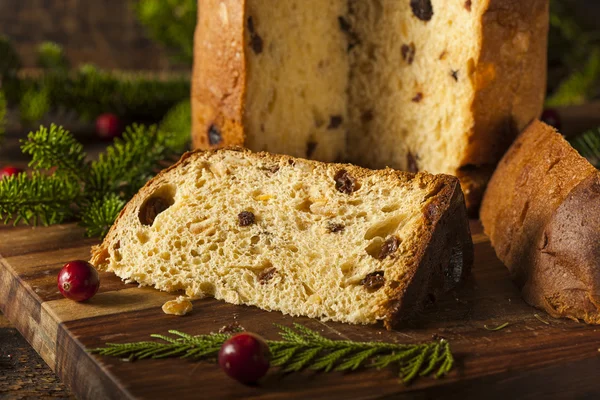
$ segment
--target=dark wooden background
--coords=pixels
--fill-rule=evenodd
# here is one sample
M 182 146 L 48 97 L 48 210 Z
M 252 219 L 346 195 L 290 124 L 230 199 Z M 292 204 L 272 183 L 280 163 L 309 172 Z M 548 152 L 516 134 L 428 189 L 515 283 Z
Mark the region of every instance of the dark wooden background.
M 131 9 L 132 0 L 0 0 L 0 33 L 8 36 L 13 42 L 23 61 L 25 67 L 34 67 L 36 59 L 36 47 L 43 41 L 53 41 L 62 45 L 72 65 L 83 63 L 93 63 L 104 68 L 159 70 L 174 68 L 167 55 L 166 51 L 147 37 L 142 27 L 136 19 Z

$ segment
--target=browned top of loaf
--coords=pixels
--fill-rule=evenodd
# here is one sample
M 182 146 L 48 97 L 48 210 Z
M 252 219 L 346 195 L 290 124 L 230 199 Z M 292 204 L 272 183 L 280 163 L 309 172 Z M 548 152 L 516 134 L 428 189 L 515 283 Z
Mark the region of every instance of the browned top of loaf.
M 557 131 L 542 122 L 534 121 L 518 138 L 501 161 L 490 182 L 482 204 L 481 218 L 485 231 L 489 236 L 498 256 L 508 267 L 512 276 L 523 289 L 523 294 L 530 303 L 543 308 L 555 316 L 570 316 L 591 321 L 590 312 L 584 311 L 588 296 L 575 298 L 566 295 L 566 291 L 575 289 L 596 296 L 599 279 L 592 277 L 598 274 L 600 258 L 589 255 L 597 250 L 600 237 L 600 224 L 597 218 L 583 218 L 597 209 L 598 196 L 596 192 L 598 172 L 589 162 L 579 155 Z M 580 220 L 583 224 L 576 228 L 572 222 Z M 578 266 L 573 265 L 573 260 L 578 260 Z

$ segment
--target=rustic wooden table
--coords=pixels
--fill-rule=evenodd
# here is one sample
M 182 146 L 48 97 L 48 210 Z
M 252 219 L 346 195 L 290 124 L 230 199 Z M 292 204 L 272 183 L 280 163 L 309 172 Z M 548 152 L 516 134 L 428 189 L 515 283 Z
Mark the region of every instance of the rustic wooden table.
M 69 388 L 60 381 L 55 374 L 15 328 L 0 312 L 0 398 L 8 400 L 41 399 L 76 399 Z M 5 140 L 0 146 L 0 168 L 9 164 L 23 168 L 27 167 L 28 159 L 21 154 L 19 142 L 31 129 L 22 126 L 14 121 L 17 119 L 10 115 Z M 77 135 L 80 140 L 85 143 L 89 154 L 93 155 L 107 144 L 96 142 L 91 134 L 81 134 Z M 91 132 L 92 127 L 88 124 L 74 123 L 73 125 L 78 131 Z M 0 230 L 11 229 L 11 227 L 0 224 Z

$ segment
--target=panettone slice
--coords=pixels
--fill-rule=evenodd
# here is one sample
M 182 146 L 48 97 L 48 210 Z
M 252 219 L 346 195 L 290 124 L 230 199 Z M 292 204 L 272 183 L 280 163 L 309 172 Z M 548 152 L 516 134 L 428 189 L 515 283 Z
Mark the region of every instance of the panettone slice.
M 361 324 L 383 320 L 388 327 L 413 315 L 425 301 L 457 285 L 470 270 L 473 252 L 465 205 L 458 179 L 444 175 L 402 173 L 390 169 L 373 171 L 345 164 L 330 164 L 238 149 L 188 153 L 174 166 L 164 171 L 146 185 L 127 205 L 101 245 L 93 249 L 92 263 L 126 280 L 166 291 L 184 290 L 190 297 L 212 296 L 235 304 L 253 305 L 266 310 L 278 310 L 284 313 Z

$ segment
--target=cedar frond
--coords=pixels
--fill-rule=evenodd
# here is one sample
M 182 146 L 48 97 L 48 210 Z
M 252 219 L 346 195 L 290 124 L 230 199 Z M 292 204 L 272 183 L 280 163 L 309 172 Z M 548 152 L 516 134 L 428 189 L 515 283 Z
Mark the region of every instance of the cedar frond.
M 191 135 L 191 103 L 188 98 L 172 107 L 160 123 L 160 130 L 167 133 L 168 137 L 166 145 L 178 153 L 181 153 L 188 149 Z
M 571 145 L 584 157 L 593 165 L 597 168 L 600 168 L 600 128 L 596 128 L 598 129 L 588 131 L 571 139 L 570 140 Z
M 29 87 L 23 94 L 21 98 L 19 108 L 21 121 L 25 123 L 33 123 L 43 118 L 50 109 L 50 104 L 51 102 L 48 91 L 44 88 Z
M 63 73 L 68 71 L 69 63 L 62 47 L 56 43 L 47 41 L 40 44 L 37 49 L 37 65 L 44 69 Z
M 574 72 L 560 84 L 556 91 L 546 100 L 546 106 L 551 107 L 575 105 L 579 105 L 585 103 L 594 95 L 598 81 L 600 80 L 600 47 L 594 47 L 586 63 L 582 69 Z
M 161 168 L 160 162 L 164 160 L 169 152 L 166 146 L 166 136 L 154 126 L 148 127 L 134 124 L 126 129 L 122 138 L 117 138 L 96 161 L 92 162 L 90 170 L 91 174 L 88 180 L 86 190 L 91 190 L 97 193 L 112 192 L 123 192 L 125 197 L 129 197 L 136 193 L 143 184 Z
M 72 207 L 80 195 L 80 184 L 64 175 L 54 175 L 48 176 L 36 171 L 30 175 L 22 173 L 0 179 L 0 219 L 6 224 L 12 221 L 15 225 L 21 221 L 30 224 L 36 225 L 40 222 L 44 225 L 59 224 L 74 214 Z
M 6 126 L 7 105 L 6 100 L 4 93 L 0 87 L 0 145 L 2 142 L 4 137 Z
M 272 356 L 271 365 L 281 367 L 283 372 L 297 372 L 306 369 L 311 369 L 326 372 L 335 371 L 353 371 L 362 367 L 379 368 L 397 365 L 403 382 L 407 384 L 419 376 L 433 375 L 439 377 L 448 373 L 455 363 L 448 342 L 444 340 L 423 344 L 397 344 L 377 342 L 357 342 L 346 340 L 332 340 L 324 337 L 317 332 L 298 324 L 294 324 L 293 328 L 277 325 L 283 341 L 267 341 Z M 90 352 L 102 355 L 132 359 L 178 357 L 199 360 L 216 358 L 221 346 L 230 336 L 223 334 L 213 334 L 193 336 L 177 331 L 168 331 L 176 337 L 155 334 L 150 336 L 161 341 L 148 341 L 120 344 L 107 343 L 105 347 L 90 350 Z
M 22 140 L 21 147 L 23 154 L 30 155 L 32 159 L 29 164 L 30 167 L 37 169 L 47 169 L 56 168 L 56 173 L 64 173 L 82 182 L 86 172 L 87 166 L 85 162 L 86 154 L 83 149 L 83 145 L 76 140 L 69 132 L 58 126 L 51 124 L 50 129 L 42 126 L 35 132 L 30 132 L 26 140 Z
M 117 195 L 113 193 L 110 193 L 104 197 L 93 200 L 81 208 L 80 213 L 80 225 L 86 228 L 86 234 L 90 237 L 104 237 L 119 214 L 125 205 L 125 202 Z

